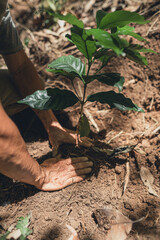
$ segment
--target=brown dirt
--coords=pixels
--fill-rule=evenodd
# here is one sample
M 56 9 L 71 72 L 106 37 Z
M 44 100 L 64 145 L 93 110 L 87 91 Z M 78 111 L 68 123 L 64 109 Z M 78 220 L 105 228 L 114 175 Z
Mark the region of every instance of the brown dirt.
M 91 116 L 90 121 L 92 131 L 91 136 L 95 141 L 95 146 L 111 148 L 135 144 L 138 143 L 136 150 L 129 156 L 125 154 L 109 159 L 104 153 L 97 153 L 90 149 L 75 149 L 74 146 L 62 146 L 61 151 L 64 157 L 71 156 L 87 156 L 94 161 L 93 173 L 83 182 L 75 184 L 57 192 L 42 192 L 37 190 L 33 187 L 25 184 L 16 183 L 4 176 L 0 175 L 0 232 L 4 233 L 8 227 L 16 222 L 18 217 L 27 215 L 30 211 L 32 213 L 31 226 L 33 232 L 27 239 L 46 240 L 52 239 L 65 240 L 69 238 L 70 234 L 65 224 L 68 224 L 75 228 L 78 233 L 81 240 L 105 240 L 107 231 L 103 226 L 99 227 L 92 213 L 97 209 L 102 209 L 108 207 L 119 210 L 131 219 L 135 220 L 147 215 L 143 221 L 133 224 L 132 230 L 127 239 L 160 239 L 160 206 L 159 198 L 150 194 L 140 178 L 140 169 L 143 165 L 150 170 L 154 178 L 153 187 L 160 197 L 160 179 L 159 175 L 160 165 L 160 130 L 155 131 L 160 125 L 160 98 L 159 94 L 160 86 L 160 57 L 159 52 L 160 28 L 160 15 L 152 16 L 151 22 L 145 26 L 137 26 L 136 30 L 146 37 L 149 43 L 146 46 L 158 52 L 157 55 L 149 53 L 148 55 L 149 67 L 142 67 L 126 59 L 113 59 L 105 70 L 120 72 L 126 79 L 124 90 L 124 94 L 132 99 L 134 103 L 142 107 L 146 113 L 125 112 L 121 112 L 117 110 L 111 110 L 106 106 L 100 104 L 92 103 L 86 107 Z M 62 77 L 56 78 L 46 72 L 44 65 L 58 56 L 74 53 L 74 49 L 70 50 L 62 35 L 58 45 L 51 44 L 54 39 L 58 42 L 58 38 L 50 35 L 44 36 L 44 29 L 38 32 L 42 36 L 34 35 L 38 44 L 36 45 L 34 40 L 30 42 L 27 50 L 30 57 L 34 62 L 42 77 L 46 79 L 47 86 L 56 86 L 71 89 L 69 82 Z M 28 109 L 26 111 L 12 118 L 18 125 L 27 144 L 29 153 L 40 162 L 51 156 L 51 150 L 46 135 L 41 124 Z M 62 112 L 56 112 L 57 116 L 60 122 L 66 127 L 74 129 L 77 123 L 77 114 L 79 110 L 79 106 L 74 106 Z M 130 169 L 130 179 L 125 193 L 123 194 L 123 185 L 126 173 L 126 162 L 129 161 Z M 102 84 L 95 82 L 89 88 L 89 92 L 103 91 L 109 88 Z M 13 12 L 17 19 L 19 15 L 13 7 Z M 24 38 L 26 31 L 21 31 L 22 38 Z M 26 120 L 22 123 L 21 117 Z M 96 123 L 91 122 L 92 118 Z

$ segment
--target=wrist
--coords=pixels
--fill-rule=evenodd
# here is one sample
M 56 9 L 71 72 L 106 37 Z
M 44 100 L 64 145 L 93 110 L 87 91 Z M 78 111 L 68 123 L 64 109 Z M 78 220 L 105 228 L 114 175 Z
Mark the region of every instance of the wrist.
M 34 186 L 39 189 L 42 190 L 42 187 L 45 181 L 45 174 L 43 169 L 40 165 L 39 175 L 36 177 L 34 182 L 33 183 Z
M 36 114 L 39 118 L 43 124 L 45 129 L 46 129 L 46 130 L 49 135 L 50 129 L 51 126 L 56 126 L 60 128 L 61 126 L 61 124 L 60 124 L 52 111 L 53 110 L 43 110 L 33 109 Z

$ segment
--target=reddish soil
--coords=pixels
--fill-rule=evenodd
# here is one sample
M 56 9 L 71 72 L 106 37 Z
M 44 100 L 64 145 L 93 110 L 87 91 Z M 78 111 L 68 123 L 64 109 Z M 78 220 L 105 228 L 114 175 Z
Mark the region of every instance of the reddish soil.
M 108 229 L 103 226 L 99 226 L 93 213 L 98 209 L 102 209 L 108 207 L 117 209 L 132 220 L 136 220 L 146 216 L 141 222 L 133 224 L 132 230 L 127 239 L 141 239 L 145 240 L 150 239 L 160 239 L 160 204 L 159 197 L 150 194 L 140 178 L 140 170 L 142 166 L 148 168 L 154 177 L 154 181 L 152 187 L 160 197 L 160 179 L 159 175 L 160 165 L 160 127 L 160 98 L 159 94 L 160 86 L 160 57 L 159 52 L 160 30 L 160 15 L 152 15 L 151 22 L 144 26 L 136 26 L 136 31 L 146 38 L 149 42 L 145 46 L 157 51 L 157 55 L 151 53 L 147 54 L 149 67 L 142 67 L 126 59 L 113 59 L 106 68 L 106 70 L 120 73 L 125 77 L 124 94 L 132 99 L 136 104 L 144 109 L 146 113 L 124 112 L 109 109 L 107 105 L 92 103 L 85 106 L 87 110 L 86 114 L 89 118 L 92 132 L 90 136 L 95 140 L 95 146 L 112 149 L 123 146 L 138 144 L 135 149 L 130 155 L 124 154 L 111 159 L 107 157 L 104 153 L 98 153 L 90 149 L 83 148 L 77 149 L 73 146 L 62 146 L 60 150 L 63 157 L 72 156 L 86 156 L 94 162 L 93 173 L 84 181 L 68 187 L 60 191 L 52 192 L 43 192 L 38 190 L 31 186 L 20 183 L 15 183 L 9 178 L 0 175 L 0 232 L 4 233 L 11 225 L 17 222 L 18 217 L 25 216 L 30 212 L 32 213 L 31 223 L 30 227 L 34 232 L 27 238 L 31 240 L 47 240 L 51 239 L 64 240 L 68 239 L 70 235 L 69 231 L 65 225 L 68 224 L 75 228 L 79 235 L 80 240 L 105 240 Z M 37 46 L 32 39 L 26 50 L 37 67 L 40 74 L 46 81 L 47 86 L 57 86 L 63 88 L 71 89 L 70 83 L 67 79 L 60 77 L 56 78 L 45 71 L 44 64 L 48 64 L 52 59 L 65 54 L 73 54 L 78 55 L 75 49 L 69 48 L 61 33 L 61 40 L 41 30 L 38 36 L 33 28 L 33 23 L 31 18 L 27 23 L 30 27 L 37 42 Z M 38 119 L 34 117 L 30 110 L 25 111 L 13 117 L 21 132 L 27 144 L 28 150 L 31 155 L 40 162 L 52 155 L 44 129 Z M 63 126 L 74 129 L 77 123 L 77 114 L 79 111 L 79 106 L 74 106 L 56 114 Z M 95 81 L 88 89 L 89 92 L 104 91 L 110 89 L 105 85 L 101 84 Z M 129 160 L 130 172 L 129 182 L 123 195 L 123 185 L 126 173 L 126 164 Z M 24 19 L 13 7 L 13 13 L 16 19 L 20 18 L 22 23 Z M 19 24 L 21 38 L 24 39 L 27 33 Z M 54 47 L 54 38 L 56 42 Z

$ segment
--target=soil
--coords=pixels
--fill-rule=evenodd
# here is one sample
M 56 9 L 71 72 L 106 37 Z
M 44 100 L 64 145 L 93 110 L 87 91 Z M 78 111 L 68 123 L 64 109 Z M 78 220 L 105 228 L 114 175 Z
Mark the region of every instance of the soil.
M 124 94 L 132 99 L 136 104 L 144 109 L 146 113 L 122 112 L 94 102 L 86 105 L 86 114 L 89 118 L 92 130 L 90 136 L 94 141 L 96 147 L 111 149 L 124 146 L 136 145 L 135 149 L 129 154 L 122 154 L 110 159 L 105 153 L 97 152 L 92 149 L 76 148 L 71 145 L 62 145 L 60 151 L 63 157 L 74 156 L 86 156 L 94 162 L 93 172 L 87 179 L 82 182 L 74 184 L 60 191 L 52 192 L 42 192 L 29 185 L 16 182 L 0 174 L 0 233 L 6 232 L 8 228 L 16 223 L 19 217 L 32 213 L 30 228 L 34 231 L 27 239 L 32 240 L 47 240 L 51 239 L 64 240 L 69 239 L 70 233 L 65 224 L 72 226 L 78 233 L 80 240 L 105 240 L 108 229 L 103 225 L 98 224 L 95 212 L 99 209 L 109 208 L 117 209 L 132 220 L 136 220 L 145 217 L 142 221 L 134 224 L 127 239 L 155 239 L 160 239 L 160 204 L 159 197 L 149 193 L 148 189 L 141 180 L 140 171 L 142 166 L 149 169 L 154 178 L 152 187 L 160 197 L 160 178 L 159 174 L 160 166 L 160 98 L 159 94 L 160 86 L 160 57 L 159 53 L 160 27 L 160 15 L 148 10 L 148 17 L 152 21 L 144 26 L 136 26 L 136 31 L 149 41 L 144 45 L 154 50 L 159 54 L 147 54 L 149 67 L 143 67 L 125 59 L 113 59 L 106 68 L 107 71 L 118 72 L 125 77 Z M 65 40 L 64 36 L 69 29 L 70 25 L 65 25 L 58 29 L 58 34 L 51 34 L 45 26 L 37 28 L 43 21 L 38 15 L 34 15 L 35 9 L 31 0 L 26 5 L 24 1 L 10 1 L 13 16 L 17 23 L 21 39 L 25 40 L 27 35 L 30 40 L 26 52 L 35 65 L 39 73 L 45 80 L 47 86 L 56 86 L 67 89 L 72 89 L 69 81 L 63 77 L 56 77 L 49 73 L 45 69 L 48 63 L 61 55 L 72 54 L 79 56 L 78 52 Z M 40 162 L 53 155 L 46 134 L 40 121 L 36 118 L 31 110 L 28 109 L 13 117 L 13 119 L 19 128 L 26 142 L 29 154 Z M 79 106 L 75 105 L 61 112 L 55 113 L 62 125 L 71 129 L 75 129 L 78 118 Z M 82 11 L 82 6 L 76 14 L 86 20 L 86 24 L 94 26 L 94 12 L 99 6 L 100 1 L 95 1 L 94 10 Z M 88 92 L 107 91 L 109 87 L 96 81 L 90 85 Z M 124 181 L 126 176 L 127 162 L 129 163 L 130 174 L 127 189 L 123 192 Z M 70 7 L 72 11 L 78 6 L 71 3 Z M 146 16 L 145 6 L 143 2 L 143 10 Z M 123 4 L 128 8 L 131 6 Z M 76 87 L 81 89 L 80 85 Z

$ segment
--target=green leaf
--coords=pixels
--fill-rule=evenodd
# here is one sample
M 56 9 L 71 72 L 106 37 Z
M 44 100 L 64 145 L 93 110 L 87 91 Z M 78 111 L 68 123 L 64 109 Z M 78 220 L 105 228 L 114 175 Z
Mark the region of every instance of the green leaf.
M 20 217 L 18 222 L 16 226 L 16 229 L 20 229 L 22 236 L 21 234 L 20 240 L 25 240 L 27 236 L 31 234 L 32 233 L 32 229 L 31 231 L 28 227 L 30 223 L 30 216 L 31 218 L 30 214 L 26 217 Z
M 144 52 L 148 53 L 148 52 L 157 54 L 157 52 L 153 51 L 155 50 L 149 49 L 144 48 L 144 46 L 137 44 L 130 44 L 128 48 L 133 50 L 137 50 L 139 52 Z
M 57 88 L 51 89 L 53 88 L 49 88 L 45 90 L 39 90 L 30 95 L 23 99 L 17 102 L 19 103 L 26 104 L 30 106 L 32 108 L 43 110 L 47 109 L 60 110 L 64 109 L 68 107 L 72 106 L 79 101 L 79 100 L 74 93 L 68 90 L 61 90 Z
M 84 24 L 81 20 L 77 19 L 77 17 L 69 13 L 70 14 L 64 15 L 59 14 L 55 14 L 53 15 L 61 20 L 63 20 L 69 23 L 70 24 L 71 24 L 80 28 L 84 28 Z
M 155 51 L 151 49 L 142 48 L 138 51 L 140 52 L 149 53 L 153 53 L 157 54 L 157 52 L 155 52 Z
M 104 73 L 100 74 L 85 76 L 84 78 L 87 83 L 88 83 L 96 79 L 101 82 L 107 84 L 107 85 L 117 87 L 119 91 L 122 91 L 124 82 L 124 77 L 120 76 L 120 74 L 118 73 Z
M 85 69 L 84 65 L 79 58 L 75 58 L 74 56 L 70 55 L 66 56 L 63 56 L 57 59 L 47 66 L 51 69 L 58 70 L 62 70 L 69 73 L 73 73 L 76 74 L 81 78 L 84 73 L 85 73 Z
M 148 53 L 148 52 L 157 54 L 157 52 L 153 51 L 155 50 L 149 49 L 144 48 L 144 46 L 137 44 L 130 44 L 128 48 L 133 50 L 137 50 L 139 52 L 144 52 Z
M 104 49 L 103 48 L 99 49 L 94 55 L 94 58 L 97 59 L 101 58 L 101 57 L 109 54 L 111 52 L 107 49 Z M 113 53 L 113 52 L 112 51 L 112 53 Z
M 133 110 L 139 112 L 144 112 L 143 109 L 134 104 L 131 100 L 132 99 L 126 98 L 123 94 L 117 93 L 116 93 L 113 91 L 109 91 L 107 92 L 101 92 L 88 96 L 87 101 L 91 101 L 92 102 L 97 101 L 103 104 L 105 103 L 109 105 L 112 108 L 117 108 L 117 109 L 125 111 L 126 110 Z
M 139 52 L 130 48 L 125 48 L 127 49 L 124 49 L 125 54 L 126 52 L 126 57 L 135 62 L 141 65 L 148 65 L 148 61 L 147 61 L 146 57 L 142 56 Z
M 123 49 L 129 46 L 129 42 L 128 41 L 124 39 L 119 37 L 118 35 L 112 34 L 112 38 L 114 43 L 115 43 L 116 47 L 117 45 L 120 50 L 121 48 L 123 53 Z
M 117 11 L 106 14 L 107 15 L 103 17 L 100 23 L 99 28 L 103 29 L 119 27 L 124 27 L 124 26 L 129 24 L 130 23 L 144 24 L 149 22 L 150 21 L 145 21 L 143 16 L 140 15 L 135 12 L 132 12 L 120 10 L 118 11 Z
M 123 52 L 121 48 L 120 50 L 119 47 L 115 44 L 111 35 L 111 34 L 101 29 L 89 29 L 91 30 L 86 30 L 86 33 L 89 35 L 93 35 L 94 37 L 98 42 L 98 44 L 100 44 L 102 48 L 111 49 L 119 55 Z
M 91 38 L 93 37 L 87 35 L 85 30 L 77 27 L 73 27 L 72 29 L 71 27 L 71 39 L 73 43 L 74 44 L 75 44 L 81 53 L 89 60 L 91 60 L 93 55 L 96 51 L 97 50 L 95 41 Z
M 111 51 L 107 50 L 109 49 L 104 49 L 102 48 L 94 54 L 94 59 L 99 59 L 102 63 L 102 67 L 100 68 L 103 68 L 108 62 L 112 57 L 116 56 L 115 52 Z
M 100 23 L 103 18 L 107 13 L 106 12 L 102 10 L 98 10 L 96 14 L 96 18 L 97 28 L 99 28 L 100 24 Z
M 119 27 L 117 27 L 117 31 L 116 31 L 115 35 L 129 35 L 135 38 L 140 41 L 148 41 L 142 37 L 138 34 L 133 31 L 135 31 L 134 27 L 126 26 L 125 26 L 121 28 Z
M 86 116 L 84 115 L 86 114 L 83 114 L 80 119 L 80 124 L 79 129 L 80 133 L 80 137 L 88 136 L 90 132 L 90 128 L 88 120 Z
M 71 35 L 67 34 L 65 36 L 68 40 L 70 42 L 73 44 L 74 44 L 71 38 Z
M 47 72 L 52 72 L 56 75 L 61 75 L 65 76 L 71 80 L 74 80 L 75 77 L 77 77 L 77 74 L 72 72 L 73 73 L 64 72 L 66 71 L 61 70 L 47 69 Z

